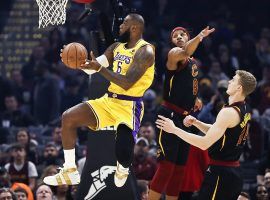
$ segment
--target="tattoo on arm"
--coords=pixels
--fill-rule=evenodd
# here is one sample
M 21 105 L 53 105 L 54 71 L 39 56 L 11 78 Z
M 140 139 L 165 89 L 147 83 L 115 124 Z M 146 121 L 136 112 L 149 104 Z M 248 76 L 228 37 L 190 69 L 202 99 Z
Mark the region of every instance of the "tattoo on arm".
M 101 68 L 103 69 L 99 73 L 106 78 L 108 80 L 116 84 L 126 90 L 127 90 L 131 87 L 141 78 L 148 68 L 149 67 L 154 63 L 154 52 L 152 47 L 148 45 L 146 45 L 137 50 L 136 55 L 135 53 L 134 59 L 127 72 L 126 75 L 123 75 L 115 73 L 105 68 Z

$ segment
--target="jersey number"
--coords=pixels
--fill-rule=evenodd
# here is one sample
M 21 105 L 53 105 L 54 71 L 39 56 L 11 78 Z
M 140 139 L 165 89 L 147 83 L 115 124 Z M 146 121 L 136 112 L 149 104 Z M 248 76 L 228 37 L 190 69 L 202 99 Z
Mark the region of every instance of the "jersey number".
M 122 70 L 121 65 L 122 67 L 122 62 L 118 62 L 117 67 L 116 73 L 119 73 L 120 74 Z

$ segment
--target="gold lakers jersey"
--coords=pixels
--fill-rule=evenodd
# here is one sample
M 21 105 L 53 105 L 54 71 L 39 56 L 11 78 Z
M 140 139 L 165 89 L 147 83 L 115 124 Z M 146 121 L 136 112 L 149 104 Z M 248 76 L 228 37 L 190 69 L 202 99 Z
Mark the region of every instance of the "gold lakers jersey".
M 132 63 L 137 50 L 141 47 L 147 45 L 152 45 L 142 39 L 141 38 L 133 48 L 127 49 L 125 46 L 126 43 L 120 43 L 114 50 L 113 72 L 125 75 L 129 68 L 131 64 Z M 152 66 L 148 68 L 146 72 L 143 75 L 130 89 L 126 90 L 115 84 L 111 82 L 109 87 L 108 90 L 113 93 L 125 95 L 127 96 L 142 97 L 144 93 L 151 85 L 153 81 L 154 77 L 154 63 Z

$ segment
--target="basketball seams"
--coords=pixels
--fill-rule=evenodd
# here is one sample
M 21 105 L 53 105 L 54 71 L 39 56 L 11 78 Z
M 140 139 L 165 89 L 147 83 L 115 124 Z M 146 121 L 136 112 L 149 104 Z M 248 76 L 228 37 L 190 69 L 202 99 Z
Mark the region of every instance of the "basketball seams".
M 81 64 L 87 59 L 87 56 L 88 52 L 86 48 L 82 44 L 75 42 L 73 42 L 69 44 L 64 48 L 62 54 L 63 52 L 62 60 L 65 65 L 70 68 L 75 69 L 79 69 Z

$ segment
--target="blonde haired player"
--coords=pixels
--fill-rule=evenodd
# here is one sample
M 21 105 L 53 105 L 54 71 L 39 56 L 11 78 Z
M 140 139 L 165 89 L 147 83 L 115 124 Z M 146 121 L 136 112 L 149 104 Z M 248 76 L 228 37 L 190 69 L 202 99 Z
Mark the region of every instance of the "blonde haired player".
M 229 96 L 229 104 L 224 106 L 218 114 L 215 122 L 213 125 L 204 123 L 191 116 L 187 116 L 183 121 L 184 125 L 188 127 L 193 125 L 206 135 L 200 136 L 189 133 L 175 126 L 172 120 L 163 116 L 159 116 L 159 118 L 156 122 L 158 128 L 162 129 L 168 133 L 172 133 L 189 143 L 203 150 L 208 149 L 210 160 L 210 164 L 207 170 L 197 200 L 208 200 L 212 199 L 225 200 L 232 200 L 237 199 L 242 189 L 243 182 L 239 160 L 248 137 L 249 122 L 251 118 L 251 109 L 245 101 L 246 97 L 255 90 L 257 82 L 255 77 L 249 72 L 242 70 L 237 70 L 235 76 L 229 82 L 228 88 L 226 92 Z
M 72 185 L 80 183 L 80 177 L 75 164 L 75 153 L 76 129 L 81 126 L 87 126 L 94 130 L 113 125 L 117 128 L 115 150 L 117 161 L 117 167 L 114 178 L 117 187 L 122 187 L 125 183 L 129 174 L 129 170 L 133 157 L 133 150 L 135 142 L 135 138 L 143 115 L 143 106 L 142 97 L 144 93 L 151 85 L 154 77 L 154 49 L 152 45 L 142 39 L 142 35 L 144 28 L 144 21 L 143 17 L 137 14 L 129 14 L 120 26 L 120 41 L 113 44 L 106 50 L 104 54 L 96 59 L 91 51 L 91 55 L 92 61 L 88 60 L 82 67 L 87 73 L 92 73 L 93 70 L 99 73 L 104 77 L 111 82 L 107 94 L 98 99 L 88 101 L 77 105 L 64 112 L 62 116 L 62 140 L 64 151 L 65 164 L 58 174 L 44 178 L 45 183 L 51 185 L 60 185 L 65 184 Z M 107 69 L 108 65 L 113 65 L 113 71 Z

